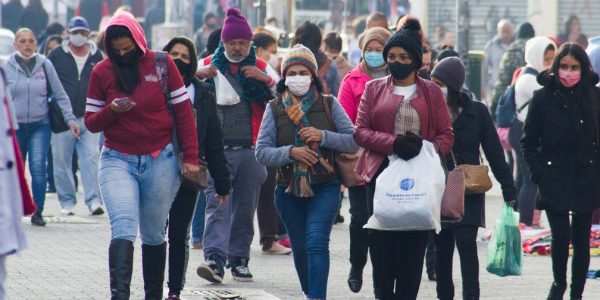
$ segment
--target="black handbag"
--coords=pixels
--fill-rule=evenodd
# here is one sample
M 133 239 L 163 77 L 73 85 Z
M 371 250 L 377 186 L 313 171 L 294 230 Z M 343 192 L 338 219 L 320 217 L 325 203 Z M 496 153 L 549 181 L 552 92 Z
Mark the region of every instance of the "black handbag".
M 42 65 L 43 70 L 46 80 L 46 86 L 48 102 L 48 112 L 52 133 L 60 133 L 66 131 L 70 129 L 69 125 L 67 124 L 61 111 L 60 107 L 53 97 L 53 93 L 52 89 L 47 72 L 45 62 Z

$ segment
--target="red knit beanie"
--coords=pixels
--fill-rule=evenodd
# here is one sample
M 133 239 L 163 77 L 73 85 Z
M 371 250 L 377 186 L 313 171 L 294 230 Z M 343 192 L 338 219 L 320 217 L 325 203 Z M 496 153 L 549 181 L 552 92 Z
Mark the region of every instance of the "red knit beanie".
M 226 42 L 237 39 L 252 40 L 253 35 L 249 24 L 246 18 L 242 16 L 240 10 L 234 7 L 230 7 L 227 11 L 226 16 L 222 30 L 221 35 L 221 41 Z

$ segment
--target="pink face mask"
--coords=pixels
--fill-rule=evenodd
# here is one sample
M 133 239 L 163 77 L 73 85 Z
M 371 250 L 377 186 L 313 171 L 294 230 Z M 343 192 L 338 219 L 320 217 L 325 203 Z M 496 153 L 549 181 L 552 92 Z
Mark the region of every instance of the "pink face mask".
M 559 79 L 560 81 L 565 87 L 570 88 L 579 82 L 581 77 L 581 72 L 579 71 L 575 71 L 571 72 L 562 70 L 559 70 Z

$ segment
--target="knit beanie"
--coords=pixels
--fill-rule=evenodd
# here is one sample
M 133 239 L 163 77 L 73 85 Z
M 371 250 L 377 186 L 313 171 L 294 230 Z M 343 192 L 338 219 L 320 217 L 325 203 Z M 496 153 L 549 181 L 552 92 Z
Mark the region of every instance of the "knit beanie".
M 387 58 L 389 50 L 393 47 L 400 47 L 407 51 L 411 57 L 412 61 L 415 63 L 417 69 L 421 68 L 422 64 L 423 46 L 422 39 L 419 31 L 421 28 L 419 23 L 414 22 L 409 24 L 402 29 L 394 33 L 391 37 L 386 43 L 383 50 L 383 57 Z
M 456 57 L 447 57 L 442 60 L 436 65 L 432 71 L 431 76 L 436 78 L 443 82 L 446 86 L 455 91 L 461 92 L 465 79 L 465 68 L 460 58 Z
M 253 36 L 251 28 L 247 20 L 241 13 L 239 9 L 234 7 L 230 7 L 227 11 L 226 16 L 222 30 L 221 35 L 221 39 L 224 43 L 232 40 L 239 39 L 247 40 L 251 41 Z
M 520 39 L 527 39 L 531 38 L 535 36 L 535 31 L 533 27 L 530 23 L 526 22 L 520 24 L 517 29 L 517 38 Z
M 317 63 L 315 57 L 310 49 L 301 44 L 297 44 L 289 50 L 283 59 L 281 65 L 281 73 L 283 77 L 288 67 L 296 65 L 302 65 L 309 69 L 312 74 L 316 76 L 318 70 Z
M 365 49 L 369 42 L 376 41 L 380 43 L 381 45 L 385 45 L 387 41 L 391 36 L 391 32 L 384 28 L 378 27 L 374 27 L 367 30 L 359 36 L 358 42 L 361 52 L 365 53 Z
M 459 57 L 459 54 L 455 51 L 452 49 L 443 49 L 438 55 L 437 60 L 440 61 L 446 58 L 451 57 Z

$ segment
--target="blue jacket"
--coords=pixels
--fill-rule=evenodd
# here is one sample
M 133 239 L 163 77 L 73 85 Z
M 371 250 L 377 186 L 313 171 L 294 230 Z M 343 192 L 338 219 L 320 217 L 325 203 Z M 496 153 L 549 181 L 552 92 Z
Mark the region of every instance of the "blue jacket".
M 57 101 L 67 124 L 75 123 L 75 117 L 72 112 L 71 104 L 67 95 L 51 62 L 42 55 L 35 54 L 36 63 L 30 75 L 22 69 L 16 59 L 16 53 L 12 53 L 6 64 L 6 74 L 9 90 L 12 96 L 16 113 L 17 119 L 19 123 L 31 123 L 43 120 L 48 117 L 48 99 L 46 83 L 49 82 L 51 86 L 53 94 L 53 101 Z M 49 78 L 46 78 L 42 65 L 46 67 L 46 72 Z

